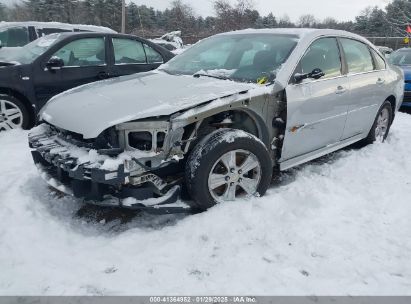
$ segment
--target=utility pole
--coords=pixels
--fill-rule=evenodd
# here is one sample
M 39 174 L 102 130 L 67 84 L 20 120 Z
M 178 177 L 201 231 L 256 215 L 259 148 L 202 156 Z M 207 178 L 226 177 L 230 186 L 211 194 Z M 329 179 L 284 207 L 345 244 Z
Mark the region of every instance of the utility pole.
M 123 33 L 125 33 L 126 16 L 126 5 L 125 0 L 122 0 L 122 18 L 121 33 L 125 34 Z

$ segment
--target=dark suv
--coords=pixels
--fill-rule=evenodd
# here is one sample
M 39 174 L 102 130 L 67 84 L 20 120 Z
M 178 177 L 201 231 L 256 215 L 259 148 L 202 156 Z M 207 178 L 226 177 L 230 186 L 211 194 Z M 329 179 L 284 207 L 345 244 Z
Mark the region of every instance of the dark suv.
M 32 42 L 22 48 L 17 49 L 0 62 L 0 131 L 20 127 L 27 129 L 34 125 L 36 119 L 36 115 L 43 105 L 52 97 L 66 90 L 85 84 L 114 77 L 152 70 L 157 68 L 161 64 L 166 62 L 174 56 L 171 52 L 147 40 L 134 36 L 109 33 L 62 33 L 49 35 Z

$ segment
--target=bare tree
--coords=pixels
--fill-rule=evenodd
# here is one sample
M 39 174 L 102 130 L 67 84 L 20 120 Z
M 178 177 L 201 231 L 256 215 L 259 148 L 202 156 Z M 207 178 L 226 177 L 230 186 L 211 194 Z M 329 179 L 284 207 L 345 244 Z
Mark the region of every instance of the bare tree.
M 181 0 L 175 0 L 171 2 L 170 10 L 171 12 L 171 16 L 170 25 L 176 30 L 180 30 L 185 33 L 188 33 L 192 31 L 194 26 L 195 16 L 194 11 L 192 7 Z
M 297 23 L 300 27 L 314 27 L 317 22 L 318 22 L 315 17 L 314 15 L 310 14 L 306 14 L 301 16 L 300 17 Z
M 254 1 L 252 0 L 237 0 L 236 4 L 233 7 L 228 0 L 215 0 L 214 3 L 214 9 L 216 13 L 217 17 L 217 27 L 219 31 L 225 31 L 236 30 L 254 26 L 256 22 L 260 17 L 259 13 L 255 10 Z

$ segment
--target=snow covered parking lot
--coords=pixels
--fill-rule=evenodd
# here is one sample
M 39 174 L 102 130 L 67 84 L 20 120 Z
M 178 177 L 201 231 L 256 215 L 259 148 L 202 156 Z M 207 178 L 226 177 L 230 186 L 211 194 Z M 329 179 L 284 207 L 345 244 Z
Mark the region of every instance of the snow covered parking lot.
M 100 220 L 98 216 L 91 220 L 78 212 L 83 207 L 79 201 L 53 193 L 40 178 L 32 162 L 27 142 L 27 132 L 17 130 L 0 134 L 0 295 L 134 295 L 177 294 L 330 295 L 411 295 L 411 115 L 398 113 L 387 143 L 368 146 L 359 150 L 347 149 L 282 174 L 280 183 L 273 186 L 263 198 L 221 205 L 201 214 L 186 217 L 181 215 L 155 216 L 140 214 L 126 223 Z

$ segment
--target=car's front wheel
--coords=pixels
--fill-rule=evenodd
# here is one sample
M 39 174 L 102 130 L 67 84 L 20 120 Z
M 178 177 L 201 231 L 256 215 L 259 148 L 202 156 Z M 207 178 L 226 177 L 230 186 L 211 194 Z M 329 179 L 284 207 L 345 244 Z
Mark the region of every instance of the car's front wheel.
M 388 135 L 393 118 L 393 112 L 392 107 L 390 102 L 386 101 L 380 108 L 376 118 L 372 127 L 368 135 L 364 140 L 366 144 L 370 144 L 375 142 L 379 142 L 381 143 L 385 141 Z
M 29 114 L 26 108 L 22 102 L 14 97 L 9 95 L 0 95 L 0 132 L 3 131 L 20 128 L 27 129 L 30 124 L 30 119 Z
M 193 207 L 201 210 L 205 210 L 219 203 L 235 200 L 242 197 L 261 195 L 265 193 L 271 182 L 273 168 L 271 158 L 267 149 L 263 143 L 251 134 L 242 131 L 231 129 L 220 129 L 209 135 L 199 142 L 190 155 L 186 165 L 186 180 L 188 192 L 193 200 Z

